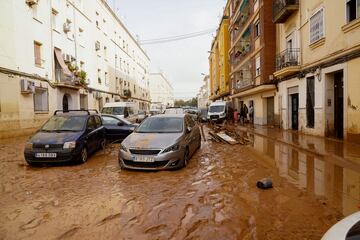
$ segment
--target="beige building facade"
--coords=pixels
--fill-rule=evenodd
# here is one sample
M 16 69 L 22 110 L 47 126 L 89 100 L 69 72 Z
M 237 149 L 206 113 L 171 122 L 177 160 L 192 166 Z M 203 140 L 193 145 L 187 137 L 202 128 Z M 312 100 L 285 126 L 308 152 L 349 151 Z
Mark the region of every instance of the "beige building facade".
M 171 84 L 167 78 L 165 77 L 163 73 L 150 73 L 150 91 L 151 103 L 156 104 L 160 104 L 166 108 L 167 107 L 173 107 L 174 105 L 174 90 Z
M 131 101 L 136 102 L 139 109 L 149 109 L 150 103 L 149 78 L 150 59 L 109 6 L 105 0 L 81 0 L 17 1 L 4 1 L 0 10 L 0 81 L 0 137 L 13 136 L 14 132 L 22 134 L 39 126 L 52 115 L 56 109 L 101 109 L 106 102 L 123 101 Z
M 277 45 L 276 68 L 274 75 L 278 83 L 278 105 L 274 110 L 280 117 L 281 128 L 294 130 L 309 134 L 339 138 L 360 143 L 360 99 L 359 95 L 360 85 L 359 79 L 360 69 L 360 12 L 359 8 L 360 2 L 356 0 L 333 1 L 327 0 L 289 0 L 285 1 L 275 0 L 273 20 L 277 25 Z

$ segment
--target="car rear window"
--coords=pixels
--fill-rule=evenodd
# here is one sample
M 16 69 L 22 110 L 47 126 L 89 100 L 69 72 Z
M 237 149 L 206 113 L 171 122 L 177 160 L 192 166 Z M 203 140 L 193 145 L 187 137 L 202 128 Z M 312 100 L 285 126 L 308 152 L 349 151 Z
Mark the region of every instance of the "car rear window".
M 143 121 L 137 129 L 136 132 L 141 133 L 175 133 L 182 132 L 183 130 L 183 126 L 184 122 L 183 118 L 175 117 L 154 117 L 152 118 L 148 118 Z

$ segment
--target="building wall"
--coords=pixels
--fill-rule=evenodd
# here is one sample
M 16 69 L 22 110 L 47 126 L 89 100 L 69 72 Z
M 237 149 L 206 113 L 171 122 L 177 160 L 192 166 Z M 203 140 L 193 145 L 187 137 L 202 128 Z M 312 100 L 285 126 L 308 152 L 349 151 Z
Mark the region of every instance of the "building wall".
M 360 57 L 352 60 L 347 63 L 347 96 L 345 99 L 345 104 L 347 112 L 347 129 L 346 129 L 348 140 L 360 143 L 360 96 L 359 92 L 360 86 L 359 80 L 360 72 Z
M 228 53 L 230 48 L 230 38 L 228 30 L 229 26 L 229 19 L 223 19 L 223 20 L 220 27 L 219 38 L 219 51 L 220 79 L 219 78 L 220 86 L 220 90 L 219 94 L 221 95 L 229 92 L 230 90 L 229 77 L 230 72 L 229 57 Z
M 138 103 L 140 108 L 148 108 L 150 103 L 149 84 L 149 76 L 150 60 L 144 51 L 112 11 L 105 0 L 73 0 L 65 1 L 61 0 L 41 1 L 30 7 L 23 1 L 4 1 L 0 10 L 0 73 L 0 101 L 1 105 L 0 114 L 0 131 L 5 135 L 4 130 L 19 129 L 29 129 L 38 127 L 51 115 L 55 109 L 62 109 L 62 99 L 64 95 L 69 96 L 70 101 L 69 108 L 80 108 L 80 94 L 87 95 L 87 107 L 100 109 L 106 101 L 130 100 Z M 55 77 L 55 61 L 54 48 L 60 49 L 62 54 L 67 54 L 73 56 L 72 64 L 76 65 L 87 73 L 88 86 L 60 86 Z M 34 111 L 34 95 L 30 93 L 25 94 L 20 92 L 20 83 L 22 79 L 34 81 L 36 87 L 48 88 L 49 111 L 39 113 Z M 41 43 L 41 64 L 36 66 L 34 56 L 34 42 Z M 129 100 L 124 95 L 124 89 L 129 89 L 132 94 Z M 66 33 L 63 27 L 66 22 L 70 27 L 70 31 Z M 100 42 L 100 49 L 96 51 L 95 46 L 96 41 Z M 102 79 L 100 84 L 98 78 Z
M 174 105 L 174 91 L 172 86 L 166 77 L 161 73 L 151 73 L 150 76 L 150 90 L 151 102 L 154 103 L 161 103 L 166 106 L 169 107 L 173 107 Z
M 360 142 L 360 136 L 359 121 L 360 117 L 358 108 L 359 100 L 355 92 L 360 86 L 358 80 L 360 62 L 359 57 L 353 56 L 352 55 L 360 52 L 360 18 L 347 23 L 346 8 L 346 1 L 315 0 L 317 1 L 300 1 L 299 10 L 294 12 L 283 24 L 277 24 L 277 54 L 287 49 L 286 40 L 289 35 L 294 34 L 293 41 L 294 39 L 293 48 L 300 48 L 300 54 L 299 69 L 288 74 L 278 76 L 279 86 L 279 96 L 281 99 L 281 126 L 285 129 L 291 129 L 289 118 L 291 109 L 289 105 L 288 90 L 291 87 L 298 86 L 299 90 L 299 131 L 309 134 L 333 137 L 336 130 L 335 123 L 335 116 L 340 114 L 335 112 L 334 83 L 335 74 L 342 73 L 343 77 L 343 127 L 344 137 L 351 141 Z M 306 102 L 307 98 L 306 77 L 315 76 L 315 103 L 314 107 L 315 117 L 315 126 L 312 128 L 307 126 Z M 311 16 L 321 9 L 324 11 L 324 36 L 315 42 L 310 44 L 310 28 Z

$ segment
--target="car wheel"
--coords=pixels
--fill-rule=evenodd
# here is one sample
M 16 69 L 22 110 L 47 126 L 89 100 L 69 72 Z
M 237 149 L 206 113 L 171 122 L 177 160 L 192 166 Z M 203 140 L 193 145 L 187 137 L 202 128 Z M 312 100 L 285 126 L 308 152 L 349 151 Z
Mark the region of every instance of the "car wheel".
M 83 147 L 83 149 L 81 151 L 79 159 L 80 163 L 85 163 L 87 161 L 88 157 L 88 152 L 86 147 Z
M 101 141 L 100 146 L 102 150 L 105 150 L 106 146 L 107 143 L 105 138 Z
M 184 158 L 182 162 L 182 167 L 186 167 L 188 163 L 189 157 L 189 151 L 187 147 L 184 154 Z

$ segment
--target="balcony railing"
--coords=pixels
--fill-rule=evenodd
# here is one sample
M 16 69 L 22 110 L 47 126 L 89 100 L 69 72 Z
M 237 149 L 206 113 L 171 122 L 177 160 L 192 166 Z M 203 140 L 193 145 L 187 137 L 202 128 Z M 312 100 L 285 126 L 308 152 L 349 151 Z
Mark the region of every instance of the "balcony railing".
M 55 69 L 55 79 L 57 83 L 59 83 L 69 85 L 74 85 L 78 84 L 78 82 L 75 77 L 74 75 L 68 76 L 70 75 L 65 74 L 63 70 L 61 69 Z
M 273 7 L 273 22 L 276 23 L 284 23 L 291 14 L 295 11 L 299 9 L 299 0 L 274 0 Z
M 284 68 L 294 66 L 299 66 L 300 64 L 300 49 L 298 48 L 289 48 L 280 53 L 276 56 L 276 71 L 278 71 Z
M 233 84 L 233 88 L 236 90 L 240 90 L 244 88 L 246 88 L 250 86 L 252 86 L 252 78 L 250 77 L 245 77 L 238 79 L 234 79 Z

